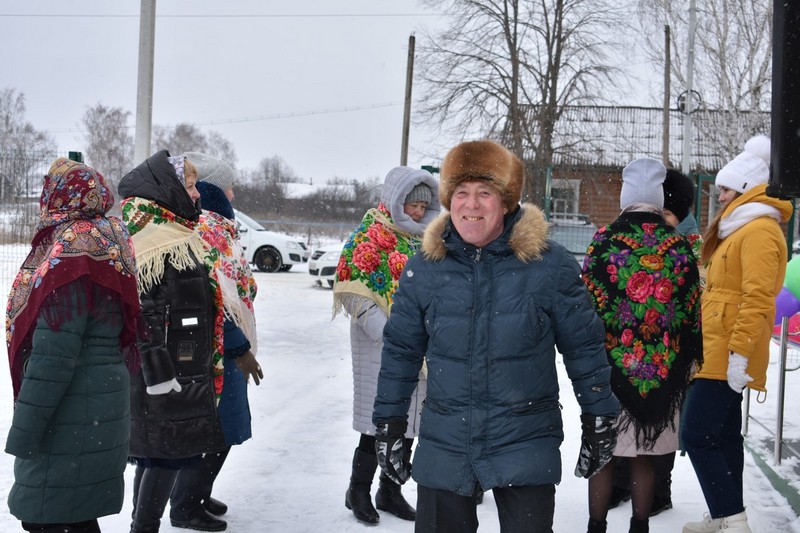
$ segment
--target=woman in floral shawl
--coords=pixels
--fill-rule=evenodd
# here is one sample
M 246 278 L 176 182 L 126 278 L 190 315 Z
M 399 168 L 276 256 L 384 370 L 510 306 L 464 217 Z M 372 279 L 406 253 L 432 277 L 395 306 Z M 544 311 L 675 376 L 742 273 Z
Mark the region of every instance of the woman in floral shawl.
M 60 157 L 53 163 L 44 180 L 40 204 L 40 218 L 30 252 L 15 279 L 8 300 L 6 324 L 9 360 L 15 401 L 15 409 L 5 451 L 15 456 L 14 473 L 15 481 L 8 498 L 9 509 L 27 531 L 100 532 L 96 518 L 120 512 L 124 495 L 124 474 L 130 433 L 130 370 L 137 369 L 136 327 L 140 314 L 133 249 L 128 233 L 119 219 L 105 216 L 115 201 L 101 173 L 83 164 Z
M 226 444 L 225 448 L 213 453 L 205 453 L 199 465 L 181 469 L 175 482 L 170 500 L 170 519 L 173 526 L 211 531 L 226 526 L 226 522 L 218 517 L 227 513 L 227 505 L 211 496 L 215 481 L 233 445 L 241 444 L 252 437 L 251 416 L 247 390 L 250 376 L 257 386 L 264 375 L 255 355 L 258 348 L 254 305 L 257 289 L 246 255 L 240 243 L 234 212 L 229 197 L 233 197 L 234 170 L 227 163 L 198 152 L 183 154 L 197 167 L 198 181 L 196 187 L 200 194 L 203 210 L 196 228 L 206 245 L 206 263 L 213 265 L 212 275 L 221 292 L 225 317 L 224 326 L 224 383 L 218 407 L 218 413 Z M 205 181 L 210 176 L 215 184 Z
M 702 361 L 702 340 L 700 330 L 700 290 L 698 268 L 690 242 L 664 221 L 662 212 L 664 201 L 662 185 L 667 170 L 657 159 L 639 158 L 624 168 L 620 198 L 621 214 L 613 223 L 597 231 L 589 247 L 584 262 L 582 275 L 598 315 L 605 324 L 607 354 L 612 367 L 612 387 L 623 408 L 617 422 L 618 437 L 614 457 L 630 457 L 633 511 L 630 532 L 648 532 L 648 518 L 653 498 L 654 479 L 651 458 L 677 450 L 680 408 L 693 365 Z M 590 521 L 588 532 L 604 532 L 616 459 L 589 480 Z
M 221 358 L 224 318 L 219 287 L 210 264 L 206 262 L 206 247 L 196 228 L 201 211 L 196 203 L 200 195 L 196 188 L 196 170 L 182 157 L 171 157 L 165 149 L 153 155 L 121 179 L 118 192 L 125 198 L 122 204 L 123 219 L 132 235 L 139 272 L 139 293 L 148 334 L 140 338 L 139 345 L 142 357 L 142 370 L 132 380 L 131 407 L 131 459 L 137 466 L 134 481 L 134 513 L 131 533 L 157 531 L 179 469 L 197 464 L 203 454 L 220 451 L 226 447 L 215 403 L 224 383 Z
M 387 174 L 378 206 L 367 211 L 360 225 L 349 237 L 339 261 L 334 286 L 334 316 L 343 310 L 351 319 L 351 349 L 353 361 L 354 393 L 354 413 L 353 428 L 360 433 L 360 440 L 354 454 L 350 483 L 345 503 L 359 521 L 371 524 L 379 522 L 379 516 L 371 500 L 370 489 L 377 465 L 372 414 L 383 345 L 382 335 L 392 304 L 398 281 L 408 258 L 418 251 L 425 227 L 439 214 L 438 183 L 428 172 L 407 167 L 396 167 Z M 377 508 L 391 513 L 405 520 L 414 520 L 415 512 L 402 496 L 399 486 L 382 473 L 376 499 Z M 421 379 L 411 403 L 406 438 L 411 440 L 418 434 L 421 405 L 425 395 L 425 380 Z

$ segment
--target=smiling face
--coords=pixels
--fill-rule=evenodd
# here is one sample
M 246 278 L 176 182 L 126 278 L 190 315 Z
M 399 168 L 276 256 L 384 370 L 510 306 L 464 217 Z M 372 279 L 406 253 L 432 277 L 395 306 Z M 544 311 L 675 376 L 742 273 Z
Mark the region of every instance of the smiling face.
M 482 181 L 466 181 L 457 185 L 451 198 L 451 219 L 457 231 L 466 242 L 480 248 L 490 243 L 502 233 L 504 225 L 503 217 L 507 211 L 500 193 L 489 183 Z

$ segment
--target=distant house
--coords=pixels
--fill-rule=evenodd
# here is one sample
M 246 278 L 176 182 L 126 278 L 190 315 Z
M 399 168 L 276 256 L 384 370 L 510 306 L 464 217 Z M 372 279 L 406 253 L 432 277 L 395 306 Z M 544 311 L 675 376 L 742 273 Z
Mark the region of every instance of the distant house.
M 564 216 L 584 213 L 597 226 L 613 221 L 619 213 L 618 199 L 621 186 L 621 169 L 636 157 L 646 156 L 662 159 L 664 128 L 663 110 L 658 108 L 595 106 L 569 106 L 564 108 L 555 126 L 553 165 L 548 173 L 549 194 L 546 203 L 550 214 Z M 702 109 L 692 114 L 693 123 L 690 165 L 693 177 L 700 183 L 701 227 L 705 227 L 709 212 L 713 215 L 716 208 L 716 193 L 711 176 L 729 160 L 741 151 L 745 141 L 755 133 L 769 133 L 771 115 L 767 112 L 735 113 Z M 678 168 L 682 167 L 683 122 L 686 116 L 677 110 L 669 110 L 668 162 L 671 167 Z M 531 107 L 528 112 L 535 113 L 537 108 Z M 533 153 L 525 159 L 533 160 Z

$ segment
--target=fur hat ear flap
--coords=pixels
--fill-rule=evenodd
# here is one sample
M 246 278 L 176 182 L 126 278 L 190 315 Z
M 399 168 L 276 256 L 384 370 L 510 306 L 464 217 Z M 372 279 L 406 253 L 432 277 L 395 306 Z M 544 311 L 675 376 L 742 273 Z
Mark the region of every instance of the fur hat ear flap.
M 449 210 L 452 195 L 457 185 L 465 181 L 482 180 L 491 182 L 501 194 L 508 212 L 514 212 L 519 202 L 524 181 L 524 168 L 520 159 L 509 150 L 494 141 L 481 140 L 461 143 L 450 150 L 443 161 L 440 172 L 440 199 L 443 207 Z

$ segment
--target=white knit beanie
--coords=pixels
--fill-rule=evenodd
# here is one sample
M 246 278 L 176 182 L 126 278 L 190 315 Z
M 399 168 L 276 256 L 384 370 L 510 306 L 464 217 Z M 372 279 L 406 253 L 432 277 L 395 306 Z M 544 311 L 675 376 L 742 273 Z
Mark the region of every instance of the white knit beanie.
M 654 158 L 642 157 L 631 162 L 622 170 L 622 178 L 623 182 L 620 194 L 620 208 L 623 209 L 629 205 L 636 203 L 646 203 L 662 208 L 664 203 L 663 184 L 666 174 L 666 169 L 660 161 Z
M 197 167 L 198 181 L 202 181 L 218 187 L 224 192 L 230 189 L 234 186 L 235 176 L 235 171 L 229 164 L 221 160 L 199 152 L 187 152 L 182 154 L 193 163 Z
M 770 147 L 770 138 L 764 135 L 757 135 L 746 142 L 743 152 L 738 155 L 717 173 L 715 184 L 717 188 L 726 187 L 740 193 L 744 193 L 756 186 L 768 183 L 769 179 Z

